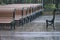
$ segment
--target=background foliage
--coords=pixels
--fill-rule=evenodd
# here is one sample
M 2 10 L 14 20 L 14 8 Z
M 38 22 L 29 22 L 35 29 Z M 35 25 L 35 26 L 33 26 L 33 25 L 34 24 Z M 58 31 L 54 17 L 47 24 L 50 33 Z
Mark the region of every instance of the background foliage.
M 60 0 L 4 0 L 0 0 L 0 4 L 13 4 L 24 3 L 42 3 L 42 1 L 43 1 L 43 5 L 45 6 L 42 6 L 46 9 L 52 9 L 53 8 L 54 10 L 56 3 L 55 5 L 56 1 L 58 1 L 60 3 Z M 59 5 L 60 8 L 60 4 Z

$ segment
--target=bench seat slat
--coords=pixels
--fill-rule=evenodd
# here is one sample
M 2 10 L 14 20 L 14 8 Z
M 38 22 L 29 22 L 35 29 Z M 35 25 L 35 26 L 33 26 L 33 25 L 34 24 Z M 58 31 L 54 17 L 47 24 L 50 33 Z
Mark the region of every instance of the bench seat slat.
M 0 18 L 0 23 L 10 23 L 14 20 L 13 19 L 9 18 Z
M 23 17 L 21 15 L 15 15 L 15 20 L 19 20 Z

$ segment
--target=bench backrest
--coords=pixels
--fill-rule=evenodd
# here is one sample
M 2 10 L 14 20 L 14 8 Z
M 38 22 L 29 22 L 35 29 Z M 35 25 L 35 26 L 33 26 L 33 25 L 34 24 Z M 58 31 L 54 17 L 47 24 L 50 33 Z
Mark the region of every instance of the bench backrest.
M 27 7 L 26 14 L 28 15 L 32 13 L 32 7 Z
M 27 8 L 23 8 L 22 10 L 23 12 L 23 16 L 26 16 L 27 14 Z
M 7 18 L 12 17 L 13 19 L 15 15 L 14 12 L 15 14 L 15 9 L 11 8 L 0 8 L 0 17 L 9 17 Z
M 32 12 L 32 8 L 30 6 L 29 11 L 30 15 Z
M 22 15 L 22 10 L 20 9 L 16 9 L 15 15 Z

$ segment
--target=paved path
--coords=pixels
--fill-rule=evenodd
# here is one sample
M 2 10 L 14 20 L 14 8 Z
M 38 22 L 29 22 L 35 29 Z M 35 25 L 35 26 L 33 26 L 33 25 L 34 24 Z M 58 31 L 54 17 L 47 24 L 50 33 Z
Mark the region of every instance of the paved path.
M 55 26 L 56 30 L 53 30 L 52 26 L 49 26 L 48 30 L 46 30 L 46 22 L 45 24 L 46 19 L 52 19 L 52 16 L 41 16 L 33 21 L 24 25 L 22 28 L 22 26 L 18 27 L 16 27 L 16 30 L 9 30 L 11 31 L 7 30 L 1 30 L 0 33 L 0 39 L 3 40 L 60 40 L 60 15 L 56 15 L 55 22 Z
M 60 40 L 60 32 L 15 32 L 15 34 L 9 36 L 7 35 L 3 36 L 2 34 L 1 39 L 2 40 Z
M 47 16 L 41 16 L 32 22 L 39 22 L 37 23 L 41 22 L 39 23 L 45 23 L 47 18 L 49 20 L 50 20 L 54 17 L 51 15 Z M 60 22 L 60 15 L 56 15 L 55 18 L 55 23 L 58 22 Z
M 46 29 L 46 19 L 52 20 L 50 19 L 52 19 L 52 15 L 48 16 L 41 16 L 33 21 L 24 25 L 23 27 L 17 27 L 16 31 L 23 32 L 47 32 L 45 31 L 49 32 L 54 31 L 52 27 L 53 26 L 49 26 L 48 31 Z M 56 15 L 55 20 L 55 25 L 56 31 L 60 31 L 60 15 Z M 18 29 L 18 30 L 17 31 L 17 29 Z M 21 30 L 20 31 L 20 29 L 21 29 Z

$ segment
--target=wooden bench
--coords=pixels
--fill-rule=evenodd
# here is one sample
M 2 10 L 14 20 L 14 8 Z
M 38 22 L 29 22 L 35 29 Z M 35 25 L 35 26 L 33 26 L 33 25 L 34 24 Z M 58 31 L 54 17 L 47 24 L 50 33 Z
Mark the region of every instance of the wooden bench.
M 21 9 L 16 9 L 15 16 L 15 22 L 17 23 L 14 23 L 18 26 L 21 26 L 19 25 L 23 22 L 21 20 L 23 16 L 23 10 Z
M 15 22 L 14 24 L 15 14 L 15 9 L 11 8 L 0 8 L 0 26 L 2 27 L 8 24 L 11 25 L 11 29 L 13 29 L 14 28 L 15 30 Z
M 27 7 L 26 13 L 28 14 L 26 15 L 27 17 L 26 16 L 27 22 L 26 20 L 27 23 L 30 22 L 32 12 L 32 8 L 31 7 Z
M 20 20 L 23 19 L 24 19 L 23 24 L 25 21 L 26 20 L 30 20 L 34 18 L 35 18 L 35 16 L 33 12 L 37 11 L 37 7 L 35 7 L 41 4 L 12 4 L 10 5 L 0 6 L 0 7 L 4 8 L 2 7 L 7 8 L 7 7 L 10 8 L 15 8 L 16 9 L 15 16 L 15 22 L 16 20 L 19 21 L 19 25 L 20 24 Z M 36 9 L 35 10 L 35 8 L 36 8 Z M 30 17 L 30 15 L 31 15 L 31 16 Z M 17 22 L 17 24 L 18 24 L 18 23 Z
M 22 17 L 22 10 L 20 9 L 16 9 L 15 16 L 15 20 L 20 20 Z
M 28 13 L 27 9 L 28 11 L 27 7 L 25 7 L 22 9 L 23 11 L 22 17 L 23 16 L 22 18 L 23 22 L 22 24 L 24 24 L 28 21 L 27 17 Z
M 9 5 L 5 7 L 16 8 L 15 17 L 15 21 L 20 21 L 21 17 L 22 18 L 26 19 L 27 15 L 29 14 L 29 10 L 28 9 L 28 14 L 26 13 L 27 11 L 27 7 L 31 6 L 30 5 L 24 6 L 25 5 L 21 6 L 23 5 L 19 6 L 13 5 L 15 6 L 11 5 Z M 20 24 L 21 22 L 18 23 Z M 23 11 L 23 12 L 22 13 L 22 11 Z
M 19 8 L 16 8 L 15 17 L 15 22 L 16 20 L 19 27 L 21 23 L 23 25 L 24 22 L 25 24 L 25 20 L 27 16 L 27 8 L 21 7 L 22 8 L 17 9 Z

